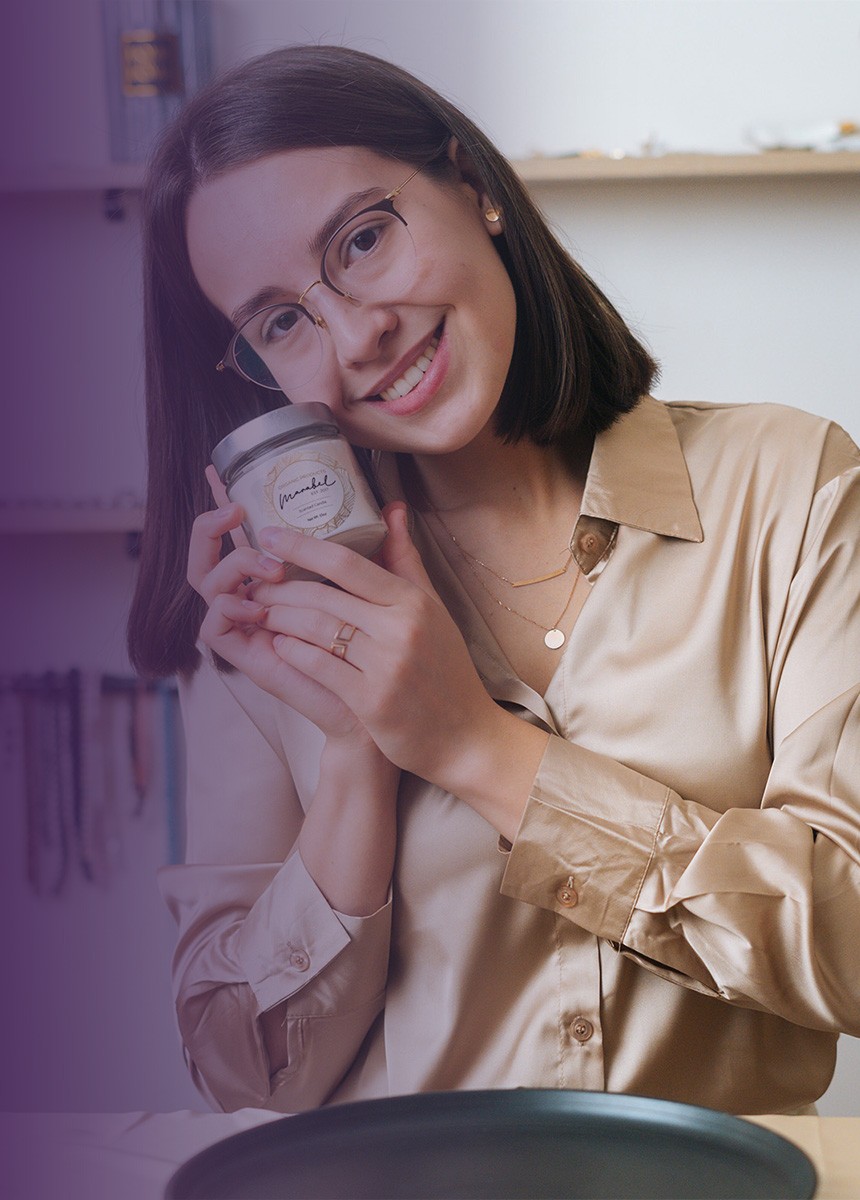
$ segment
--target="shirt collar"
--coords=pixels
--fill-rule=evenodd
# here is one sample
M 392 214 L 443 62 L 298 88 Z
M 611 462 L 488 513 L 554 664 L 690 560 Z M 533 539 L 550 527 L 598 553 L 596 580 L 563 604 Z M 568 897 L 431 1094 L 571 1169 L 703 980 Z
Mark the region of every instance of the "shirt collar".
M 608 430 L 595 437 L 581 511 L 571 543 L 574 556 L 592 583 L 609 560 L 619 523 L 657 534 L 699 542 L 704 540 L 680 443 L 667 406 L 651 397 L 644 397 L 630 413 L 625 414 Z M 463 634 L 477 668 L 492 698 L 530 711 L 547 730 L 556 731 L 554 717 L 544 697 L 519 680 L 505 662 L 473 603 L 421 519 L 416 520 L 411 505 L 408 509 L 410 530 L 432 580 Z M 396 453 L 374 451 L 371 462 L 383 500 L 405 499 Z
M 649 532 L 700 543 L 704 538 L 683 453 L 668 407 L 651 396 L 644 396 L 632 411 L 622 415 L 609 429 L 597 435 L 592 453 L 581 509 L 582 514 Z M 373 461 L 378 483 L 386 500 L 404 498 L 395 453 L 374 452 Z
M 632 411 L 623 415 L 607 430 L 596 437 L 586 482 L 581 513 L 652 533 L 700 543 L 704 538 L 682 449 L 668 407 L 651 396 L 645 396 Z

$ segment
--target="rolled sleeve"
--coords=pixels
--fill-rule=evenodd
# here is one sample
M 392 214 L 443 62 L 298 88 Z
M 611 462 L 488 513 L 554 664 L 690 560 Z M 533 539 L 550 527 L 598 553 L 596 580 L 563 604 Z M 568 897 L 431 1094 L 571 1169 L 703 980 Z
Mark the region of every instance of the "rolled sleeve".
M 653 857 L 670 789 L 610 759 L 554 736 L 549 739 L 508 860 L 501 887 L 504 895 L 559 912 L 599 937 L 621 941 Z
M 856 931 L 860 926 L 860 690 L 856 685 L 810 716 L 780 747 L 759 808 L 730 808 L 722 813 L 695 803 L 616 762 L 553 738 L 542 763 L 507 865 L 501 889 L 507 895 L 552 910 L 607 941 L 645 968 L 690 989 L 819 1030 L 860 1034 L 860 966 L 856 953 Z
M 178 1022 L 188 1064 L 199 1090 L 220 1108 L 233 1109 L 248 1104 L 294 1112 L 321 1103 L 350 1066 L 383 1003 L 390 936 L 391 904 L 364 918 L 341 915 L 331 908 L 306 870 L 298 852 L 283 864 L 223 865 L 196 864 L 163 868 L 159 873 L 160 890 L 180 930 L 173 961 L 173 986 Z M 283 1001 L 286 1005 L 276 1069 L 271 1068 L 258 1017 Z
M 257 999 L 260 1012 L 265 1011 L 309 985 L 320 973 L 350 942 L 349 935 L 305 869 L 299 854 L 294 854 L 274 876 L 270 884 L 252 907 L 242 924 L 237 939 L 237 957 L 239 966 Z

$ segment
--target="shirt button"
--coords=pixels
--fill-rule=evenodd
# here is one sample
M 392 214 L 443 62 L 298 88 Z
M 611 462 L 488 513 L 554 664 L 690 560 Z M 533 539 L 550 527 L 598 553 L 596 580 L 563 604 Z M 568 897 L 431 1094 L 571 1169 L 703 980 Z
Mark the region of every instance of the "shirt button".
M 597 548 L 599 543 L 596 535 L 589 532 L 582 535 L 579 540 L 579 549 L 584 554 L 592 554 Z
M 309 968 L 310 962 L 308 956 L 304 953 L 300 951 L 294 951 L 290 956 L 290 965 L 295 969 L 299 971 L 305 971 Z
M 572 907 L 576 905 L 578 901 L 578 896 L 576 891 L 573 886 L 572 877 L 568 882 L 557 889 L 556 894 L 557 901 L 564 907 Z
M 581 1016 L 576 1016 L 571 1024 L 570 1030 L 573 1037 L 577 1042 L 582 1043 L 587 1042 L 592 1036 L 594 1032 L 594 1026 L 589 1020 Z

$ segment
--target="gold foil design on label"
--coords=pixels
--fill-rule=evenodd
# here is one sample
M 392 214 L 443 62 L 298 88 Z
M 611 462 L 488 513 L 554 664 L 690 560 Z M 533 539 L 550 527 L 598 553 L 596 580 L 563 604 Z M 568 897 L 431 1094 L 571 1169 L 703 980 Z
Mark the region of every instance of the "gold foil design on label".
M 312 456 L 300 454 L 278 458 L 267 474 L 264 484 L 265 500 L 276 520 L 299 532 L 325 537 L 344 524 L 352 511 L 355 499 L 355 489 L 349 474 L 336 460 L 324 455 Z

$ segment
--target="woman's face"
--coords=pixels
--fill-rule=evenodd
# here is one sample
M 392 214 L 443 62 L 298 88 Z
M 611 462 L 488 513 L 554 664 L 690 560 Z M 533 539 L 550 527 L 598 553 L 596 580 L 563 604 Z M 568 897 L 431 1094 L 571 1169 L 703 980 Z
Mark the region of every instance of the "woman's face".
M 490 201 L 464 181 L 442 184 L 418 173 L 393 203 L 407 223 L 415 258 L 397 296 L 383 302 L 354 303 L 322 285 L 313 286 L 303 303 L 324 321 L 321 363 L 309 384 L 289 392 L 294 404 L 320 400 L 331 407 L 344 434 L 358 446 L 423 453 L 445 453 L 464 447 L 486 428 L 499 399 L 513 352 L 516 316 L 513 286 L 491 240 L 500 227 L 484 217 Z M 360 147 L 338 147 L 284 151 L 235 169 L 201 186 L 191 197 L 187 217 L 187 238 L 192 269 L 206 297 L 230 319 L 264 288 L 271 292 L 259 305 L 293 302 L 320 276 L 320 232 L 353 194 L 371 192 L 347 208 L 346 216 L 376 202 L 404 183 L 413 168 Z M 409 391 L 397 396 L 425 366 L 427 348 L 436 337 L 439 343 L 429 367 Z

